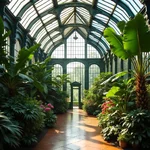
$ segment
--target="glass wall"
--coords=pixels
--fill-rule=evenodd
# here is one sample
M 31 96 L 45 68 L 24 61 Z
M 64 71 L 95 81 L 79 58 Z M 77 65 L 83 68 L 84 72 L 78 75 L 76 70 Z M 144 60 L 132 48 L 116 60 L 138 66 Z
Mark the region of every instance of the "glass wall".
M 94 82 L 94 79 L 100 74 L 100 70 L 99 66 L 98 66 L 94 64 L 95 65 L 91 65 L 89 69 L 89 87 L 91 87 L 93 82 Z

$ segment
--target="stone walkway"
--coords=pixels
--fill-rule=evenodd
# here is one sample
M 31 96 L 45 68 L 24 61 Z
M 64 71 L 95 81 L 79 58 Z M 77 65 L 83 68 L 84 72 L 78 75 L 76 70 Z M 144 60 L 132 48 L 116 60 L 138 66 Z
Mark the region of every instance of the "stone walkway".
M 102 136 L 100 134 L 100 130 L 98 126 L 98 122 L 97 118 L 89 116 L 87 116 L 85 112 L 82 110 L 76 108 L 72 110 L 74 111 L 68 111 L 68 113 L 64 114 L 58 115 L 57 123 L 54 129 L 49 129 L 45 136 L 42 139 L 36 146 L 33 150 L 120 150 L 120 148 L 112 145 L 103 140 Z

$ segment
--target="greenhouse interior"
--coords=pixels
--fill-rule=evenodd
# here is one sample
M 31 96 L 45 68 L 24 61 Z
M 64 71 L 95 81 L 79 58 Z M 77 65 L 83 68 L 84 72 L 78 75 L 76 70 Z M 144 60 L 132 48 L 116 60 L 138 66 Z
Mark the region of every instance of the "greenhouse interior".
M 94 150 L 149 150 L 150 148 L 150 44 L 150 0 L 0 0 L 0 98 L 0 150 Z

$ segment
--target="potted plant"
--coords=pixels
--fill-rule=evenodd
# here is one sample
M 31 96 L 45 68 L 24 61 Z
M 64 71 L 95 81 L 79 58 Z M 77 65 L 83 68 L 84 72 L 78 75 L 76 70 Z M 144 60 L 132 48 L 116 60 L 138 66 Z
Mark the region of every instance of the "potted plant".
M 119 146 L 122 148 L 126 148 L 128 144 L 129 139 L 128 134 L 124 134 L 120 133 L 117 139 L 119 143 Z

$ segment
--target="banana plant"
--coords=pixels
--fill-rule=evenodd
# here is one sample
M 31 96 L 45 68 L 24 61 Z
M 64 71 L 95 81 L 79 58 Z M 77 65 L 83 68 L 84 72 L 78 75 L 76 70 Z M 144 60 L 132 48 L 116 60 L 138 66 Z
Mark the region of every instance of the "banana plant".
M 117 34 L 113 28 L 109 27 L 104 30 L 104 36 L 109 43 L 110 44 L 110 48 L 113 54 L 114 54 L 118 57 L 124 60 L 127 59 L 131 59 L 134 69 L 134 74 L 136 81 L 135 80 L 136 88 L 136 104 L 138 108 L 147 109 L 148 109 L 148 100 L 146 84 L 146 79 L 149 75 L 150 74 L 147 70 L 150 64 L 149 54 L 150 50 L 150 31 L 147 22 L 142 14 L 137 14 L 136 16 L 127 22 L 123 21 L 122 21 L 118 23 L 118 27 L 120 30 L 120 35 Z

